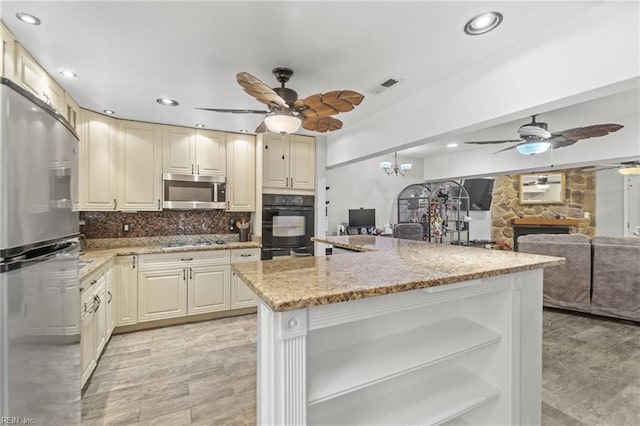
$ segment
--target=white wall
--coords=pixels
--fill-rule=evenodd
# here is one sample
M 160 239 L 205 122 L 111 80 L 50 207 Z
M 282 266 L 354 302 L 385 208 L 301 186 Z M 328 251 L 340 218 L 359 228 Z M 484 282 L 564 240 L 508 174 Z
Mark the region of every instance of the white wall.
M 474 68 L 466 69 L 446 80 L 378 113 L 357 122 L 329 137 L 327 163 L 330 167 L 344 164 L 436 140 L 456 132 L 469 132 L 543 111 L 547 111 L 638 87 L 639 65 L 639 2 L 604 2 L 587 10 L 553 31 L 548 31 L 535 38 L 535 44 L 519 46 Z
M 615 169 L 596 171 L 596 235 L 615 236 L 624 237 L 624 180 L 622 175 Z
M 336 235 L 337 225 L 341 224 L 346 226 L 348 222 L 348 210 L 360 208 L 376 208 L 376 226 L 381 229 L 385 223 L 397 223 L 397 196 L 406 186 L 416 183 L 422 183 L 423 167 L 422 162 L 415 159 L 398 157 L 398 163 L 412 162 L 413 167 L 404 178 L 399 176 L 388 175 L 378 166 L 381 161 L 393 161 L 393 155 L 391 154 L 327 170 L 326 175 L 327 185 L 331 188 L 327 191 L 326 199 L 330 202 L 327 207 L 329 212 L 328 229 L 329 235 Z

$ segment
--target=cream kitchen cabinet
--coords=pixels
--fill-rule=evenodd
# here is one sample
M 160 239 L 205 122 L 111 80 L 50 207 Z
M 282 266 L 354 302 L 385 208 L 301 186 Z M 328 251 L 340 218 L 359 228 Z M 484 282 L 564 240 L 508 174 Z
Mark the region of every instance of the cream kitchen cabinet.
M 108 211 L 117 209 L 117 151 L 116 128 L 117 120 L 109 117 L 85 110 L 81 110 L 78 131 L 80 140 L 79 151 L 79 164 L 80 210 L 97 211 Z
M 113 318 L 114 326 L 123 326 L 136 324 L 138 320 L 138 274 L 137 261 L 139 256 L 134 255 L 130 256 L 116 256 L 113 271 Z
M 217 265 L 213 264 L 208 265 L 192 266 L 188 266 L 188 279 L 187 294 L 188 305 L 187 314 L 189 315 L 228 310 L 230 307 L 230 268 L 228 264 Z
M 225 133 L 206 130 L 196 130 L 188 128 L 172 126 L 163 126 L 163 173 L 169 173 L 195 175 L 226 176 L 225 147 Z
M 159 126 L 146 123 L 121 120 L 119 124 L 118 135 L 118 210 L 125 211 L 157 211 L 161 209 L 161 134 Z
M 231 309 L 237 309 L 257 306 L 255 295 L 234 272 L 232 272 L 231 279 Z M 246 249 L 231 249 L 231 264 L 240 263 L 255 262 L 260 261 L 260 248 L 250 248 Z
M 144 270 L 140 269 L 138 279 L 138 322 L 143 322 L 178 317 L 186 315 L 186 304 L 187 272 L 186 268 L 176 267 L 156 268 Z
M 70 124 L 73 129 L 77 131 L 78 130 L 79 118 L 80 110 L 78 104 L 73 100 L 69 94 L 65 92 L 64 95 L 64 101 L 65 105 L 64 112 L 64 116 Z
M 267 132 L 262 136 L 263 146 L 263 189 L 282 189 L 282 188 L 305 192 L 312 192 L 315 188 L 315 141 L 313 137 L 292 134 L 282 135 Z
M 1 66 L 2 76 L 10 80 L 15 81 L 15 38 L 11 32 L 6 28 L 4 24 L 0 22 L 0 32 L 1 42 L 0 47 L 2 56 L 0 57 L 2 60 Z
M 109 324 L 110 311 L 113 305 L 109 304 L 108 290 L 111 286 L 111 271 L 112 263 L 110 262 L 82 280 L 81 285 L 82 290 L 80 311 L 81 319 L 81 351 L 82 385 L 84 384 L 93 371 L 104 348 L 110 337 Z
M 230 281 L 229 250 L 217 250 L 213 251 L 190 252 L 146 255 L 140 256 L 140 265 L 138 289 L 139 302 L 138 307 L 138 321 L 142 322 L 219 311 L 228 310 L 230 306 Z
M 15 43 L 16 47 L 16 82 L 22 87 L 44 101 L 61 114 L 64 115 L 66 107 L 64 100 L 64 91 L 53 78 L 51 78 L 32 56 L 19 43 Z
M 256 167 L 255 152 L 255 137 L 251 135 L 229 133 L 227 136 L 226 148 L 227 178 L 227 189 L 228 211 L 239 211 L 244 212 L 255 211 L 256 207 L 256 178 L 255 171 Z

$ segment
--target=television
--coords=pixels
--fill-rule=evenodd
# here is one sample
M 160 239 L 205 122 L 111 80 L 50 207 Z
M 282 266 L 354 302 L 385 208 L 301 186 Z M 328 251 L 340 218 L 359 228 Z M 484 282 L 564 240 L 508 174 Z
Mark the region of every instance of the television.
M 361 208 L 359 209 L 349 209 L 349 227 L 367 227 L 367 228 L 376 226 L 375 221 L 375 209 L 367 209 Z
M 473 179 L 468 179 L 464 180 L 463 187 L 465 188 L 469 195 L 470 210 L 490 210 L 492 198 L 492 194 L 494 183 L 494 179 L 488 178 L 475 178 Z

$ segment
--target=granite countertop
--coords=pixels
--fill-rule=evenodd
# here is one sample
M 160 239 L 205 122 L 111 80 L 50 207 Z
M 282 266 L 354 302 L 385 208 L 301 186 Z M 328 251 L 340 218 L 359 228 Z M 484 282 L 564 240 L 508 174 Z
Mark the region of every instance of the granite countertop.
M 233 269 L 254 292 L 274 311 L 286 311 L 371 297 L 392 293 L 441 285 L 564 264 L 564 258 L 469 247 L 421 242 L 384 237 L 358 235 L 334 237 L 314 237 L 314 241 L 361 252 L 321 257 L 305 257 L 231 265 Z
M 80 282 L 92 273 L 110 261 L 116 256 L 122 256 L 167 253 L 174 253 L 196 251 L 206 251 L 249 248 L 262 248 L 261 244 L 254 242 L 245 242 L 229 241 L 222 244 L 216 244 L 204 246 L 192 246 L 190 245 L 170 248 L 160 244 L 131 246 L 125 246 L 109 248 L 104 247 L 98 248 L 88 248 L 80 257 L 80 261 L 92 261 L 88 265 L 79 270 Z

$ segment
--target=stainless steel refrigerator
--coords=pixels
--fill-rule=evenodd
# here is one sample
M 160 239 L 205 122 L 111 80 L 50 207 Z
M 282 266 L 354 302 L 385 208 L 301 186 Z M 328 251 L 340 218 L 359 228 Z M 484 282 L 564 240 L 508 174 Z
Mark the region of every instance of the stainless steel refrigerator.
M 78 137 L 65 120 L 47 105 L 8 80 L 0 78 L 0 381 L 0 417 L 3 423 L 49 425 L 80 424 L 80 311 L 78 265 L 78 213 L 72 210 L 78 194 L 77 169 Z

